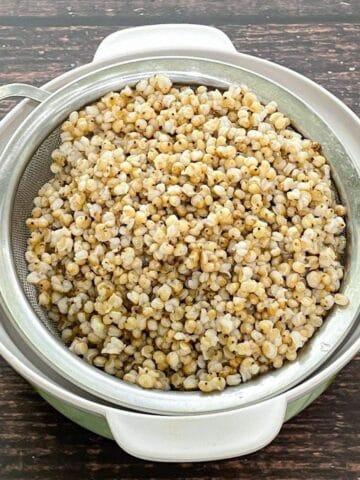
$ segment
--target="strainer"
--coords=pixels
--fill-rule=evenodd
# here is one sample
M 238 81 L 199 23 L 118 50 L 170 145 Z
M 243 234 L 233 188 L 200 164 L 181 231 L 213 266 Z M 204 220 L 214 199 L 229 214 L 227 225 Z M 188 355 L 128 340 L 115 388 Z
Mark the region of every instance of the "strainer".
M 355 320 L 359 307 L 359 298 L 355 293 L 360 271 L 359 225 L 360 205 L 358 193 L 360 189 L 360 180 L 352 159 L 327 125 L 311 108 L 285 89 L 263 77 L 234 65 L 198 58 L 168 56 L 113 64 L 105 67 L 98 67 L 52 94 L 41 91 L 37 93 L 36 99 L 41 100 L 47 96 L 14 133 L 3 153 L 0 162 L 1 191 L 0 195 L 1 215 L 1 228 L 0 232 L 2 275 L 0 281 L 0 291 L 6 312 L 14 326 L 24 339 L 46 362 L 63 376 L 91 393 L 116 404 L 148 411 L 173 413 L 206 412 L 235 407 L 268 398 L 289 388 L 311 374 L 334 350 L 341 342 Z M 50 153 L 59 143 L 58 126 L 71 111 L 79 109 L 109 91 L 116 90 L 150 76 L 158 72 L 166 73 L 175 83 L 206 85 L 223 88 L 232 83 L 245 83 L 251 86 L 264 102 L 275 100 L 279 105 L 280 110 L 289 115 L 295 128 L 308 137 L 320 142 L 333 169 L 333 175 L 338 191 L 349 211 L 348 234 L 351 253 L 348 257 L 343 287 L 351 303 L 346 309 L 334 308 L 324 325 L 295 362 L 241 386 L 228 389 L 220 394 L 206 395 L 196 392 L 190 393 L 147 391 L 114 378 L 85 363 L 68 350 L 57 337 L 57 330 L 38 305 L 35 288 L 26 282 L 27 268 L 24 255 L 28 233 L 24 222 L 32 207 L 32 200 L 40 186 L 50 178 Z M 28 95 L 34 97 L 29 89 Z
M 247 413 L 257 416 L 257 412 L 272 411 L 272 425 L 281 423 L 286 405 L 283 392 L 300 383 L 328 359 L 355 325 L 360 303 L 358 295 L 360 267 L 359 240 L 360 201 L 358 195 L 360 184 L 359 173 L 354 144 L 359 132 L 359 121 L 341 105 L 337 109 L 338 113 L 345 110 L 352 132 L 346 135 L 350 144 L 342 145 L 340 138 L 345 138 L 341 123 L 335 134 L 323 119 L 332 112 L 322 107 L 322 115 L 317 114 L 305 103 L 282 86 L 241 66 L 238 56 L 228 44 L 219 55 L 208 53 L 205 48 L 195 56 L 180 48 L 155 56 L 119 61 L 113 60 L 80 68 L 73 80 L 52 93 L 24 85 L 14 85 L 0 88 L 0 97 L 15 95 L 27 96 L 41 103 L 35 109 L 30 101 L 22 106 L 29 114 L 5 146 L 1 146 L 0 169 L 0 263 L 2 267 L 0 281 L 0 302 L 6 318 L 3 324 L 16 344 L 20 334 L 27 347 L 62 378 L 104 400 L 136 410 L 165 414 L 182 414 L 181 419 L 190 414 L 217 412 L 241 407 L 242 425 L 254 430 L 244 419 Z M 197 392 L 164 392 L 143 390 L 114 378 L 90 366 L 69 351 L 57 337 L 57 330 L 37 304 L 35 289 L 26 282 L 27 271 L 24 255 L 28 233 L 24 223 L 32 208 L 32 199 L 40 186 L 50 178 L 50 153 L 59 143 L 58 125 L 72 111 L 93 101 L 108 91 L 120 89 L 126 84 L 130 85 L 157 72 L 166 73 L 175 83 L 202 84 L 222 88 L 232 83 L 246 83 L 265 101 L 276 100 L 280 109 L 292 119 L 294 127 L 304 135 L 321 143 L 330 164 L 339 195 L 348 208 L 348 250 L 343 288 L 351 303 L 346 309 L 335 308 L 319 331 L 299 356 L 297 361 L 248 383 L 207 396 Z M 111 418 L 117 434 L 121 438 L 120 410 L 112 409 Z M 305 79 L 293 75 L 292 88 L 301 92 L 300 86 L 306 84 Z M 269 433 L 271 427 L 263 416 L 263 433 L 268 435 L 267 442 L 276 434 L 275 430 Z M 266 75 L 273 69 L 262 60 L 262 66 L 259 70 Z M 316 103 L 317 98 L 310 95 L 317 91 L 309 88 L 308 101 Z M 211 417 L 216 428 L 216 414 L 204 415 L 205 423 Z M 107 46 L 106 42 L 98 51 L 104 55 Z M 179 422 L 172 422 L 171 428 L 180 429 Z M 320 90 L 321 94 L 335 102 L 329 94 Z M 279 68 L 279 81 L 286 70 Z M 192 454 L 185 458 L 178 452 L 179 459 L 194 458 Z M 129 417 L 132 422 L 141 421 L 136 417 Z M 236 418 L 229 415 L 230 427 L 231 422 Z M 161 457 L 172 457 L 164 452 Z M 217 457 L 232 456 L 228 453 Z M 258 60 L 252 59 L 254 66 Z

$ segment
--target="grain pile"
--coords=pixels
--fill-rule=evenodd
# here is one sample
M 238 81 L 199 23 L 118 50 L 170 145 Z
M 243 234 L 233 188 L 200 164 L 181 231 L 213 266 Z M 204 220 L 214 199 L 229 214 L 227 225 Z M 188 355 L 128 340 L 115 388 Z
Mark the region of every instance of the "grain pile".
M 75 353 L 108 373 L 146 388 L 212 391 L 239 384 L 271 368 L 280 368 L 286 360 L 295 361 L 298 352 L 320 326 L 333 304 L 346 305 L 347 299 L 339 292 L 343 271 L 340 259 L 345 247 L 345 207 L 336 203 L 328 166 L 319 145 L 295 132 L 273 101 L 264 106 L 246 86 L 232 86 L 226 92 L 199 87 L 174 87 L 168 78 L 159 75 L 117 92 L 111 92 L 97 102 L 71 114 L 62 127 L 61 146 L 52 153 L 52 179 L 40 189 L 27 225 L 31 231 L 26 257 L 29 267 L 28 281 L 39 287 L 39 302 L 58 325 L 63 339 Z

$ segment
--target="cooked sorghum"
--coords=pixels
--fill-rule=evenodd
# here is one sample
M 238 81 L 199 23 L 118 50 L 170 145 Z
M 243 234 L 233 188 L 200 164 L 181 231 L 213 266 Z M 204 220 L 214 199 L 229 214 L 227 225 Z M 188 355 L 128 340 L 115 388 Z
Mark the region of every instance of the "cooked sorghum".
M 297 353 L 320 326 L 333 304 L 346 305 L 347 299 L 339 290 L 344 271 L 340 259 L 345 247 L 345 207 L 336 203 L 328 166 L 317 143 L 303 137 L 291 128 L 289 119 L 278 110 L 274 101 L 265 105 L 245 86 L 231 86 L 226 92 L 200 87 L 174 87 L 167 77 L 158 75 L 118 92 L 111 92 L 97 102 L 71 114 L 62 126 L 61 146 L 52 153 L 53 178 L 40 189 L 27 225 L 31 231 L 26 256 L 30 272 L 27 279 L 39 289 L 39 302 L 59 328 L 63 339 L 74 353 L 110 374 L 145 388 L 213 391 L 244 382 L 256 375 L 296 359 Z

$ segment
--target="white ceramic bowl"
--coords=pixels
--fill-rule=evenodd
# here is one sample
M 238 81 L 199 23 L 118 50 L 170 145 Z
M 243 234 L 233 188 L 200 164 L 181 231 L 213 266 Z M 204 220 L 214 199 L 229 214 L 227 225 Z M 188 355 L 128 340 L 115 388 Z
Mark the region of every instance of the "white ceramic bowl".
M 127 450 L 140 457 L 171 461 L 215 459 L 244 454 L 262 447 L 274 438 L 281 427 L 291 403 L 309 394 L 310 389 L 323 388 L 331 376 L 349 360 L 359 347 L 356 320 L 359 304 L 356 293 L 356 282 L 360 271 L 359 254 L 352 255 L 347 263 L 346 292 L 351 300 L 349 308 L 333 313 L 297 361 L 249 383 L 214 395 L 195 393 L 146 391 L 119 381 L 89 366 L 74 356 L 40 324 L 23 291 L 10 256 L 11 236 L 3 229 L 0 254 L 5 271 L 6 282 L 0 282 L 0 292 L 4 314 L 1 327 L 5 329 L 0 349 L 9 362 L 33 383 L 56 398 L 93 415 L 105 416 L 115 439 Z M 359 211 L 359 203 L 353 189 L 359 183 L 358 162 L 360 155 L 357 139 L 360 122 L 351 111 L 325 90 L 301 76 L 275 64 L 237 53 L 228 38 L 217 29 L 192 25 L 162 25 L 127 30 L 110 35 L 99 46 L 93 63 L 67 73 L 44 86 L 44 91 L 22 86 L 22 92 L 44 103 L 38 107 L 31 101 L 24 101 L 1 122 L 1 142 L 5 145 L 0 166 L 0 185 L 10 193 L 21 177 L 23 165 L 11 163 L 12 157 L 23 158 L 24 165 L 32 152 L 28 142 L 21 143 L 21 138 L 34 138 L 34 147 L 65 117 L 71 107 L 77 108 L 127 80 L 133 81 L 156 71 L 166 71 L 175 79 L 204 82 L 217 85 L 239 80 L 239 74 L 256 92 L 267 84 L 269 99 L 276 98 L 283 112 L 291 106 L 290 118 L 297 120 L 299 130 L 307 134 L 306 127 L 313 126 L 316 139 L 322 144 L 329 160 L 333 163 L 335 180 L 350 209 L 350 235 L 353 248 L 359 241 L 357 215 Z M 13 199 L 11 195 L 2 195 L 1 217 L 10 223 Z M 162 415 L 149 415 L 116 408 L 115 404 L 141 411 L 157 412 Z M 18 126 L 22 119 L 21 135 L 15 134 L 10 141 L 5 137 Z M 323 371 L 303 381 L 326 361 Z M 17 347 L 21 340 L 26 356 L 21 355 Z M 10 87 L 5 94 L 19 92 L 18 87 Z M 34 128 L 34 121 L 42 123 L 42 128 Z M 341 346 L 340 355 L 334 351 Z M 17 298 L 14 303 L 14 284 Z M 53 113 L 50 124 L 49 111 Z M 345 175 L 349 168 L 352 175 Z M 122 74 L 116 79 L 116 71 Z

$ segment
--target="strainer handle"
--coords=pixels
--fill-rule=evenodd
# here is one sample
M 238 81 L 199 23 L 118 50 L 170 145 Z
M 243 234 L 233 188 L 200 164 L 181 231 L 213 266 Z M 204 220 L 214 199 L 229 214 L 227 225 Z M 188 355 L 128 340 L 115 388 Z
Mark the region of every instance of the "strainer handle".
M 115 440 L 121 448 L 136 457 L 147 460 L 169 462 L 183 462 L 206 461 L 237 457 L 254 452 L 266 446 L 277 436 L 285 419 L 287 404 L 286 396 L 282 395 L 257 404 L 229 411 L 200 415 L 172 416 L 154 415 L 127 411 L 119 409 L 109 408 L 106 415 L 109 426 Z
M 18 83 L 11 84 L 0 86 L 0 100 L 10 97 L 26 97 L 36 101 L 41 102 L 47 99 L 50 95 L 50 93 L 42 89 L 35 87 L 31 85 Z

